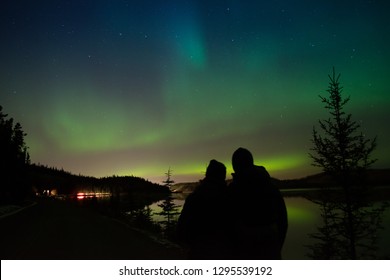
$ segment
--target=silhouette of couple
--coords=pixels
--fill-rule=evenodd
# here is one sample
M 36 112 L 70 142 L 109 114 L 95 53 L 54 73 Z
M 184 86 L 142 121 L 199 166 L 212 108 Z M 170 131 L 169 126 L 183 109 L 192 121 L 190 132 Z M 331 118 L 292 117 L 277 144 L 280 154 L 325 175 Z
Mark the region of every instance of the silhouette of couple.
M 177 227 L 179 240 L 186 244 L 188 249 L 188 258 L 193 259 L 281 259 L 281 252 L 287 232 L 287 212 L 285 204 L 280 192 L 270 181 L 270 176 L 264 167 L 254 165 L 253 156 L 247 149 L 239 148 L 234 153 L 232 159 L 233 171 L 233 180 L 229 187 L 226 183 L 226 167 L 221 163 L 215 160 L 211 160 L 207 168 L 205 177 L 197 188 L 187 197 L 180 216 Z

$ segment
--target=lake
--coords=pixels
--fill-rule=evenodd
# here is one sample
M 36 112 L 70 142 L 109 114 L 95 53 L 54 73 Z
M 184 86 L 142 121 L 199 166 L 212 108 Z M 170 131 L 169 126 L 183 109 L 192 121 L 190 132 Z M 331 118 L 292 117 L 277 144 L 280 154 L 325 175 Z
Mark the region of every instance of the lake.
M 302 197 L 297 196 L 293 197 L 289 196 L 284 198 L 287 207 L 289 224 L 286 240 L 283 249 L 283 259 L 300 260 L 309 259 L 307 254 L 310 250 L 304 246 L 309 245 L 316 241 L 308 237 L 308 234 L 314 233 L 321 222 L 320 210 L 318 205 Z M 378 256 L 390 256 L 390 209 L 387 209 L 383 218 L 383 224 L 385 229 L 380 232 L 379 235 L 378 243 L 380 247 Z M 179 211 L 181 211 L 186 196 L 182 194 L 174 194 L 174 203 L 179 206 Z M 161 208 L 156 205 L 162 202 L 156 202 L 149 206 L 154 213 L 161 211 Z M 153 215 L 153 219 L 156 221 L 161 221 L 162 217 L 158 215 Z

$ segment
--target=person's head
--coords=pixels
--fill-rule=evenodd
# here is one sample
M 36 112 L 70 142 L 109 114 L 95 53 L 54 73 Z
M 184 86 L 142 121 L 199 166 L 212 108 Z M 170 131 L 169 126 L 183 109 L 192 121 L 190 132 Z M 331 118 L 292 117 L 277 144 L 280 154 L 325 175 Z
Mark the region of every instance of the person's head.
M 249 169 L 253 167 L 254 163 L 253 157 L 250 151 L 244 148 L 240 147 L 233 153 L 232 160 L 233 170 L 237 173 L 239 173 Z
M 213 159 L 214 160 L 211 160 L 207 168 L 206 173 L 206 178 L 215 181 L 225 181 L 226 177 L 226 168 L 224 164 Z

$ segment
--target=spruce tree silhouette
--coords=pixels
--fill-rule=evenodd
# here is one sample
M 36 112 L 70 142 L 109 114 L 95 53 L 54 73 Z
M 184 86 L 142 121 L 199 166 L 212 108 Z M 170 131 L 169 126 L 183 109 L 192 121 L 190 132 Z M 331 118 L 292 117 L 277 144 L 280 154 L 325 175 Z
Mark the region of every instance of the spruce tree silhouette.
M 350 101 L 350 97 L 345 98 L 341 95 L 343 89 L 340 83 L 340 74 L 336 75 L 334 67 L 331 75 L 329 75 L 330 82 L 327 90 L 329 97 L 319 96 L 325 108 L 329 111 L 330 117 L 324 120 L 319 120 L 319 125 L 322 133 L 313 127 L 312 138 L 313 147 L 310 155 L 314 166 L 321 167 L 323 171 L 334 179 L 334 186 L 323 187 L 321 198 L 315 202 L 320 205 L 323 226 L 318 228 L 318 232 L 310 236 L 320 242 L 309 247 L 311 251 L 310 256 L 314 258 L 329 259 L 343 259 L 374 258 L 376 250 L 376 235 L 381 226 L 382 213 L 386 207 L 385 203 L 375 208 L 369 197 L 373 190 L 365 182 L 365 171 L 377 160 L 370 157 L 376 146 L 376 138 L 367 140 L 362 132 L 358 132 L 360 126 L 357 122 L 352 120 L 352 115 L 345 112 L 345 105 Z
M 162 203 L 158 204 L 158 206 L 162 208 L 162 211 L 161 211 L 156 214 L 163 216 L 164 220 L 160 223 L 163 225 L 163 234 L 168 238 L 174 238 L 176 229 L 177 219 L 176 217 L 180 214 L 178 210 L 179 206 L 178 206 L 173 202 L 173 198 L 171 194 L 170 193 Z M 165 181 L 163 181 L 165 187 L 166 186 L 169 190 L 174 182 L 171 178 L 172 174 L 172 171 L 170 167 L 165 175 L 167 176 L 167 177 Z
M 27 134 L 23 131 L 20 123 L 14 124 L 13 118 L 7 119 L 8 115 L 3 112 L 2 106 L 0 106 L 0 178 L 1 182 L 0 195 L 0 203 L 7 203 L 11 201 L 21 200 L 30 193 L 29 183 L 27 179 L 27 167 L 30 162 L 30 158 L 28 152 L 28 148 L 25 143 L 24 138 Z

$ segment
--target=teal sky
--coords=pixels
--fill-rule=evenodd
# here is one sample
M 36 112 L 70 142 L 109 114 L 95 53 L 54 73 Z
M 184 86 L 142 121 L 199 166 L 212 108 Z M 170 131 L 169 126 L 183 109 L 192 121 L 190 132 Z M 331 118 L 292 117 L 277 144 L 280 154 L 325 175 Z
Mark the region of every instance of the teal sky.
M 388 128 L 390 100 L 389 83 L 390 20 L 387 14 L 390 6 L 386 1 L 176 1 L 104 1 L 15 1 L 5 0 L 0 11 L 1 44 L 0 49 L 0 103 L 6 112 L 22 124 L 33 162 L 65 169 L 74 173 L 94 176 L 125 175 L 141 176 L 154 181 L 161 181 L 169 167 L 173 170 L 173 179 L 178 182 L 202 179 L 209 160 L 214 158 L 225 163 L 231 173 L 231 155 L 237 147 L 245 147 L 253 152 L 256 163 L 264 165 L 275 178 L 296 178 L 322 171 L 312 167 L 308 156 L 312 129 L 319 119 L 327 116 L 318 96 L 327 94 L 328 76 L 334 66 L 341 77 L 345 95 L 352 98 L 346 109 L 361 126 L 362 131 L 370 138 L 378 135 L 378 147 L 374 155 L 378 160 L 374 167 L 383 168 L 390 167 L 390 133 Z

